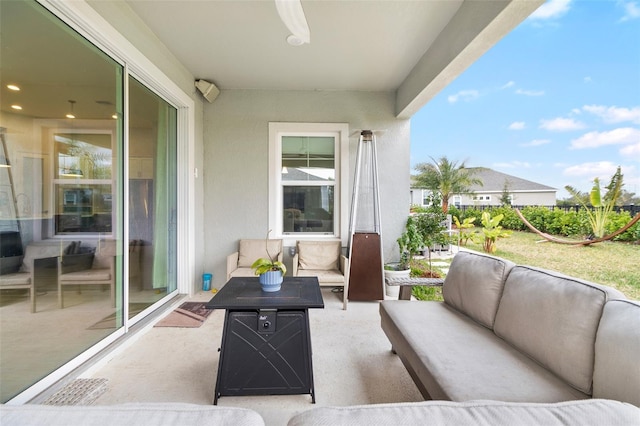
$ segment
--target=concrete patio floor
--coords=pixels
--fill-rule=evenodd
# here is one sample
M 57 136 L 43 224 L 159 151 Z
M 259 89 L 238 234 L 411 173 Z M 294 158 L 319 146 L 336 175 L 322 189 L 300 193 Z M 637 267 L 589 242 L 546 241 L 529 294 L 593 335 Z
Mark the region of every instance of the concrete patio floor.
M 296 413 L 319 406 L 331 406 L 418 401 L 424 400 L 398 357 L 392 353 L 390 345 L 381 328 L 377 302 L 350 302 L 346 311 L 342 310 L 341 293 L 333 293 L 330 288 L 322 288 L 325 309 L 310 309 L 310 318 L 316 403 L 312 405 L 310 395 L 220 397 L 218 405 L 250 408 L 261 414 L 267 425 L 285 425 L 290 417 Z M 200 328 L 149 328 L 119 349 L 109 361 L 101 361 L 81 377 L 107 380 L 106 390 L 93 405 L 105 405 L 138 402 L 181 402 L 212 405 L 219 355 L 218 350 L 221 340 L 224 312 L 215 310 Z M 210 292 L 200 292 L 192 297 L 181 301 L 207 301 L 213 296 Z

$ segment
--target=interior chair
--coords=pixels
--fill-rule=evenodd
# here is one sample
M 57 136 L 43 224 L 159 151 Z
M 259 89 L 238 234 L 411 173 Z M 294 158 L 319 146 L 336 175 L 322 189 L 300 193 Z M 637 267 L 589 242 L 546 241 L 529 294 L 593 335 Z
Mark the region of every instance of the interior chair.
M 55 240 L 57 241 L 39 241 L 28 244 L 25 249 L 21 264 L 19 262 L 13 262 L 20 257 L 4 258 L 0 270 L 0 290 L 11 289 L 22 289 L 27 290 L 30 300 L 30 313 L 36 313 L 35 266 L 36 260 L 48 258 L 56 258 L 63 254 L 74 250 L 77 242 Z
M 283 243 L 282 239 L 268 239 L 265 243 L 265 239 L 240 239 L 238 246 L 238 251 L 227 256 L 227 281 L 233 277 L 250 277 L 255 276 L 255 271 L 250 267 L 258 258 L 277 258 L 281 263 L 283 259 Z
M 296 242 L 296 253 L 293 259 L 293 276 L 314 276 L 318 278 L 320 286 L 324 286 L 343 287 L 343 309 L 347 309 L 348 279 L 347 273 L 348 271 L 349 261 L 342 253 L 341 240 L 336 240 L 312 241 L 305 240 Z
M 99 240 L 94 253 L 81 253 L 74 255 L 60 256 L 58 262 L 58 302 L 61 309 L 64 307 L 64 286 L 76 286 L 79 291 L 83 286 L 108 285 L 110 289 L 110 299 L 112 304 L 115 308 L 115 270 L 116 244 L 116 240 Z
M 0 274 L 0 290 L 11 289 L 22 289 L 27 290 L 30 298 L 31 313 L 34 313 L 36 309 L 35 292 L 34 285 L 33 270 L 25 272 L 12 272 Z

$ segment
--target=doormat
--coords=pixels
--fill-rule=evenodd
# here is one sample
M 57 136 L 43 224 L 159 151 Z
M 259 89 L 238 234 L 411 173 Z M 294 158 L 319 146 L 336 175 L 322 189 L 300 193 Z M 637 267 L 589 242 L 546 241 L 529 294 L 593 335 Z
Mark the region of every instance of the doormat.
M 45 405 L 92 405 L 107 389 L 107 379 L 102 378 L 100 379 L 78 379 L 74 380 L 52 395 L 41 404 Z
M 116 329 L 116 313 L 119 317 L 121 312 L 115 312 L 110 315 L 104 318 L 88 328 L 89 329 Z M 153 303 L 131 303 L 129 306 L 129 311 L 130 317 L 135 315 L 141 312 Z M 119 324 L 120 326 L 123 324 Z
M 200 327 L 208 317 L 213 310 L 205 308 L 205 303 L 197 302 L 185 302 L 183 304 L 157 323 L 154 327 L 171 327 L 194 328 Z

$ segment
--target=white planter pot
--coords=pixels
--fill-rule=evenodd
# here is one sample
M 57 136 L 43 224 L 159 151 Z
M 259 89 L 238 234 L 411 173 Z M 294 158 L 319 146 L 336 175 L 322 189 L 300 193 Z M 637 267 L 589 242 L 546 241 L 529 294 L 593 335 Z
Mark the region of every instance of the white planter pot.
M 408 269 L 406 270 L 395 271 L 393 270 L 384 270 L 385 282 L 387 278 L 406 278 L 410 277 L 410 270 Z M 385 292 L 388 297 L 396 299 L 399 298 L 400 286 L 390 286 L 385 283 Z

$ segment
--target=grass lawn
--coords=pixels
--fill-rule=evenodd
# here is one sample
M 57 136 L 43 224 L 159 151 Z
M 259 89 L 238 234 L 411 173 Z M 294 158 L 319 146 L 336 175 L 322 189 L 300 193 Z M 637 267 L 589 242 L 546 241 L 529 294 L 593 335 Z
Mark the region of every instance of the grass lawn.
M 508 259 L 518 264 L 533 266 L 555 271 L 596 283 L 610 286 L 619 290 L 629 299 L 640 300 L 640 245 L 615 242 L 603 242 L 588 246 L 572 246 L 546 242 L 540 242 L 542 238 L 535 234 L 527 232 L 515 232 L 508 238 L 498 240 L 495 256 Z M 482 252 L 481 245 L 469 242 L 466 248 Z

